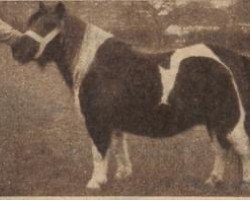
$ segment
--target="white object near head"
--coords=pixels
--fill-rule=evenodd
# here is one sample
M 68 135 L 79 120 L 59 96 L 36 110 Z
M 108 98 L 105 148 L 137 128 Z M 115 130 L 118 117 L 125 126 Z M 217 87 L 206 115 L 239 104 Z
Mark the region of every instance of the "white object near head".
M 0 42 L 4 42 L 10 45 L 14 43 L 18 38 L 22 36 L 22 33 L 15 29 L 11 26 L 5 22 L 0 19 Z
M 42 55 L 47 45 L 61 32 L 60 27 L 59 29 L 58 27 L 54 29 L 44 37 L 43 37 L 37 33 L 31 30 L 26 31 L 24 34 L 30 37 L 34 40 L 39 43 L 39 49 L 35 55 L 34 58 L 37 59 Z

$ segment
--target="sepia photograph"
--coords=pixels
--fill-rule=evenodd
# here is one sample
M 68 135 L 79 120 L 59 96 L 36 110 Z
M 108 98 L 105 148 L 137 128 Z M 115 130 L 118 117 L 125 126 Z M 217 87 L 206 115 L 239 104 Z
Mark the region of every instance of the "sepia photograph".
M 56 196 L 81 197 L 185 197 L 250 197 L 250 0 L 120 0 L 88 1 L 0 1 L 0 193 L 0 197 Z

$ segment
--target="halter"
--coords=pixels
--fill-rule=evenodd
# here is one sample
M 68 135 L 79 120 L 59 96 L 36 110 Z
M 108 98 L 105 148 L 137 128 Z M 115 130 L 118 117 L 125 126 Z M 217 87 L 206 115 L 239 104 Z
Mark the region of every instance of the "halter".
M 39 49 L 35 55 L 34 58 L 37 59 L 41 56 L 45 49 L 48 44 L 61 32 L 61 29 L 57 27 L 54 29 L 44 37 L 43 37 L 35 32 L 31 30 L 26 31 L 25 34 L 25 35 L 30 37 L 40 44 Z

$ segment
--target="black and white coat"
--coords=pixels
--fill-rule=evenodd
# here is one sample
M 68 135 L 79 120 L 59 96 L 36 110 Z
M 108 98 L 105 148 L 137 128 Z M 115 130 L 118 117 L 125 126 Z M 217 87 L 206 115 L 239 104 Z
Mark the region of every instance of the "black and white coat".
M 89 66 L 89 70 L 81 83 L 79 98 L 82 112 L 86 119 L 86 124 L 93 141 L 94 172 L 87 188 L 98 188 L 107 181 L 107 165 L 112 134 L 119 151 L 116 148 L 118 165 L 116 178 L 120 179 L 129 176 L 132 172 L 131 163 L 129 159 L 126 141 L 122 132 L 126 132 L 151 137 L 166 137 L 180 133 L 196 125 L 205 125 L 212 139 L 215 155 L 214 169 L 206 182 L 213 185 L 222 181 L 226 159 L 226 152 L 231 145 L 242 158 L 243 164 L 243 181 L 249 183 L 250 179 L 249 140 L 248 127 L 250 122 L 248 118 L 250 93 L 248 88 L 250 83 L 250 63 L 248 59 L 225 49 L 201 43 L 179 49 L 166 55 L 166 60 L 170 60 L 169 65 L 152 62 L 145 57 L 141 57 L 127 45 L 117 40 L 109 35 L 107 38 L 103 37 L 103 42 L 96 46 L 95 55 Z
M 77 107 L 84 116 L 87 129 L 93 142 L 92 148 L 94 167 L 92 176 L 86 188 L 99 189 L 107 180 L 108 162 L 111 144 L 113 139 L 116 158 L 118 165 L 115 177 L 121 179 L 131 175 L 132 167 L 129 157 L 126 140 L 124 132 L 155 138 L 175 136 L 196 125 L 205 125 L 211 138 L 215 155 L 214 168 L 206 183 L 214 185 L 222 181 L 226 160 L 226 152 L 231 147 L 239 154 L 243 165 L 243 181 L 244 185 L 250 186 L 250 155 L 249 144 L 250 122 L 250 59 L 229 50 L 219 47 L 202 43 L 178 49 L 172 52 L 156 54 L 149 54 L 138 52 L 131 46 L 117 39 L 112 35 L 94 26 L 75 21 L 64 14 L 65 10 L 63 4 L 59 3 L 51 15 L 42 4 L 38 13 L 33 16 L 33 25 L 14 47 L 14 55 L 16 59 L 25 62 L 31 60 L 34 56 L 43 64 L 45 59 L 50 59 L 56 62 L 67 84 L 73 89 Z M 46 23 L 48 16 L 52 16 L 57 25 L 54 30 L 46 31 L 41 28 L 46 26 L 38 23 Z M 62 20 L 67 34 L 79 33 L 79 40 L 71 37 L 60 38 Z M 64 58 L 73 51 L 76 56 L 74 62 L 68 62 Z M 68 43 L 72 43 L 68 49 L 59 41 L 71 38 Z M 74 46 L 79 46 L 80 50 L 76 53 Z M 43 32 L 44 36 L 39 36 Z

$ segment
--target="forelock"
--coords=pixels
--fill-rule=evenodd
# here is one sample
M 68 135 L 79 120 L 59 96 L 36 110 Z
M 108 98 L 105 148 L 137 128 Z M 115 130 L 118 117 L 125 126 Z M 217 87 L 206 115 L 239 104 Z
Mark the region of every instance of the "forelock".
M 28 23 L 28 28 L 30 26 L 40 18 L 43 14 L 43 13 L 39 11 L 35 13 L 29 18 Z

